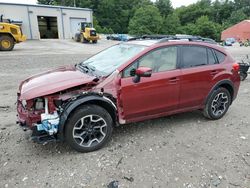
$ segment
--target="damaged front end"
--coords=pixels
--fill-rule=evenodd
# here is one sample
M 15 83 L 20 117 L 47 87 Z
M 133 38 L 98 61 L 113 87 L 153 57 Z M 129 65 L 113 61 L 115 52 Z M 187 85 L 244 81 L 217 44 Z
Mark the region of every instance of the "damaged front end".
M 18 95 L 17 105 L 18 119 L 17 123 L 25 130 L 29 129 L 32 130 L 32 134 L 31 139 L 39 143 L 42 143 L 50 141 L 58 141 L 57 137 L 58 129 L 60 121 L 60 111 L 58 107 L 56 106 L 54 97 L 49 96 L 32 99 L 27 101 L 25 100 L 20 100 L 20 98 Z
M 68 119 L 73 111 L 78 107 L 86 103 L 96 103 L 106 109 L 111 115 L 115 124 L 117 119 L 116 98 L 115 90 L 113 86 L 114 80 L 110 81 L 111 80 L 107 78 L 102 80 L 92 80 L 79 86 L 75 86 L 71 88 L 67 88 L 61 91 L 51 92 L 44 92 L 44 88 L 42 92 L 48 95 L 40 96 L 32 95 L 27 92 L 25 93 L 21 84 L 18 94 L 17 101 L 17 114 L 18 119 L 17 123 L 25 130 L 32 130 L 32 134 L 31 139 L 38 143 L 45 143 L 55 141 L 64 141 L 64 129 Z M 24 93 L 26 95 L 21 95 Z M 117 73 L 114 75 L 117 76 Z

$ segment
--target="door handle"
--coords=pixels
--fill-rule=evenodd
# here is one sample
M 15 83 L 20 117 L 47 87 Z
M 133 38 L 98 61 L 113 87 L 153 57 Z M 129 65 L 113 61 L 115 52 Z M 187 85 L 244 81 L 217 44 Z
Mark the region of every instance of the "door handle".
M 178 82 L 180 80 L 176 77 L 172 78 L 170 78 L 169 81 L 170 84 L 174 84 Z

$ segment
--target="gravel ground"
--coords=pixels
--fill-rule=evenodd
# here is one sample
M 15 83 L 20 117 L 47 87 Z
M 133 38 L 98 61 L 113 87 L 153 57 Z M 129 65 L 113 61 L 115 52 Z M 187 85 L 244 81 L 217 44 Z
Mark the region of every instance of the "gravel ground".
M 0 187 L 105 187 L 115 180 L 122 187 L 156 188 L 161 187 L 179 188 L 208 187 L 235 188 L 233 187 L 250 188 L 250 118 L 249 114 L 250 104 L 249 100 L 250 78 L 242 83 L 240 89 L 238 97 L 229 110 L 225 117 L 217 121 L 209 121 L 202 116 L 201 112 L 197 111 L 189 113 L 185 113 L 149 121 L 121 126 L 115 129 L 111 142 L 104 148 L 95 152 L 82 154 L 72 150 L 64 143 L 53 143 L 45 145 L 36 144 L 29 140 L 30 132 L 24 132 L 15 124 L 16 118 L 15 104 L 17 87 L 20 81 L 30 75 L 62 65 L 73 64 L 106 47 L 116 42 L 102 41 L 98 45 L 84 44 L 79 44 L 71 41 L 49 40 L 42 41 L 28 41 L 17 46 L 13 52 L 0 52 L 0 134 Z M 249 53 L 249 48 L 235 46 L 227 49 L 237 58 Z

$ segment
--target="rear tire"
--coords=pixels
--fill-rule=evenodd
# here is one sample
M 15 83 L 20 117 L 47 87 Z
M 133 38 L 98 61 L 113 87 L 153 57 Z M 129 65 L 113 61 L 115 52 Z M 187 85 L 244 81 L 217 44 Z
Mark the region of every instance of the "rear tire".
M 97 42 L 97 40 L 93 40 L 92 43 L 96 44 Z
M 7 35 L 2 35 L 4 36 L 0 36 L 0 50 L 3 51 L 9 51 L 13 50 L 14 46 L 14 39 L 11 37 Z
M 76 42 L 80 42 L 81 38 L 80 36 L 81 34 L 80 33 L 76 33 L 74 39 Z
M 66 125 L 65 131 L 66 142 L 74 149 L 79 152 L 89 152 L 97 150 L 103 147 L 110 139 L 112 134 L 113 126 L 113 122 L 111 117 L 109 113 L 103 108 L 99 106 L 95 105 L 85 105 L 75 111 L 69 119 Z
M 225 115 L 228 110 L 232 100 L 232 98 L 229 92 L 226 88 L 220 87 L 212 92 L 212 93 L 209 97 L 206 103 L 205 109 L 203 111 L 203 115 L 207 118 L 212 120 L 216 120 L 221 118 Z

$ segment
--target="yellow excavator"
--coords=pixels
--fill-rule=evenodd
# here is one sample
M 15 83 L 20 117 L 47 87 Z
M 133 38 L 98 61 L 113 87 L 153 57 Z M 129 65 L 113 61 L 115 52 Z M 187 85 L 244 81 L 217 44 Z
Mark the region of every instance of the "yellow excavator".
M 0 18 L 0 51 L 9 51 L 13 50 L 15 44 L 18 43 L 22 42 L 26 40 L 26 36 L 24 35 L 23 34 L 21 28 L 17 25 L 11 24 L 9 19 L 8 22 L 10 23 L 4 22 L 3 17 L 3 15 L 1 15 Z
M 76 42 L 89 43 L 89 42 L 96 43 L 97 43 L 97 42 L 100 38 L 100 37 L 96 32 L 95 28 L 92 27 L 92 23 L 85 22 L 81 22 L 80 24 L 79 22 L 80 28 L 80 32 L 79 32 L 75 34 L 75 38 L 74 38 Z

